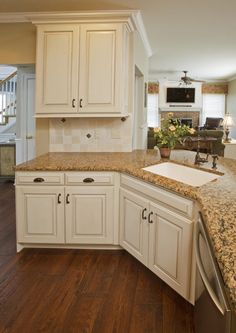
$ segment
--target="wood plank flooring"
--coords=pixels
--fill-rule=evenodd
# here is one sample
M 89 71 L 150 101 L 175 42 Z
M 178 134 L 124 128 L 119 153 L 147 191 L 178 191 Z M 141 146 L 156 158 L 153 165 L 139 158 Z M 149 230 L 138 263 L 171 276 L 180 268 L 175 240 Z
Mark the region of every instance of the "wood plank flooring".
M 25 249 L 16 255 L 15 240 L 15 218 L 14 187 L 12 183 L 0 183 L 0 333 L 7 333 L 91 333 L 194 333 L 192 306 L 185 301 L 150 271 L 125 251 L 60 250 L 36 249 Z

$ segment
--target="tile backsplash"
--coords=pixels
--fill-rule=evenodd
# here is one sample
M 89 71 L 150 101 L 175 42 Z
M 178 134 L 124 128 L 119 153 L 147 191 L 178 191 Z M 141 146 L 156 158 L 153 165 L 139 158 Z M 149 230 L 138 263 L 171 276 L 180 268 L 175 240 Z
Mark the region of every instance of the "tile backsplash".
M 49 123 L 50 149 L 49 147 L 50 152 L 122 152 L 132 151 L 132 126 L 131 117 L 128 117 L 125 122 L 118 118 L 68 118 L 63 121 L 63 119 L 51 119 Z

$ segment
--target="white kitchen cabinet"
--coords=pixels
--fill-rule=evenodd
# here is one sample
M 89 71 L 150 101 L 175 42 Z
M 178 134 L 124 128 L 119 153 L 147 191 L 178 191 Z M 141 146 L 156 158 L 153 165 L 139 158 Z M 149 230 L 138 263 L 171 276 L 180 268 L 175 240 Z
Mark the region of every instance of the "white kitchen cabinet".
M 192 244 L 192 230 L 193 222 L 191 218 L 192 206 L 191 201 L 181 197 L 128 176 L 122 175 L 121 180 L 120 201 L 120 244 L 129 252 L 144 264 L 182 296 L 189 300 L 190 287 Z
M 148 267 L 164 281 L 185 298 L 188 297 L 190 284 L 191 255 L 192 239 L 192 228 L 193 224 L 191 220 L 188 220 L 178 215 L 172 211 L 156 203 L 151 203 L 150 206 L 149 231 L 149 258 Z
M 120 115 L 124 112 L 126 104 L 125 97 L 125 92 L 127 85 L 127 71 L 128 44 L 126 40 L 128 35 L 127 27 L 123 24 L 119 23 L 86 23 L 82 24 L 61 24 L 39 25 L 37 29 L 37 57 L 36 78 L 37 82 L 36 101 L 36 116 L 58 116 L 62 115 L 79 117 L 92 116 Z
M 113 173 L 103 172 L 16 172 L 16 204 L 17 226 L 17 237 L 18 249 L 25 245 L 37 243 L 44 244 L 62 244 L 66 245 L 73 244 L 77 245 L 84 244 L 118 244 L 118 217 L 114 217 L 115 205 L 114 201 L 117 196 L 114 185 L 118 176 Z
M 141 196 L 133 193 L 125 189 L 121 189 L 120 192 L 120 245 L 124 248 L 141 262 L 146 265 L 148 264 L 148 232 L 147 213 L 149 205 L 149 201 Z
M 113 191 L 113 187 L 97 186 L 88 186 L 90 187 L 82 186 L 66 186 L 66 243 L 71 244 L 113 244 L 113 226 L 114 222 L 113 213 L 113 204 L 114 198 Z
M 36 72 L 36 113 L 43 114 L 53 114 L 57 113 L 66 114 L 78 111 L 75 106 L 78 92 L 78 75 L 79 53 L 79 26 L 75 25 L 63 25 L 53 24 L 51 25 L 42 25 L 38 27 L 37 36 L 37 49 Z
M 16 187 L 16 209 L 17 231 L 17 242 L 21 243 L 49 243 L 56 244 L 64 243 L 64 187 L 60 186 L 23 186 L 21 187 Z

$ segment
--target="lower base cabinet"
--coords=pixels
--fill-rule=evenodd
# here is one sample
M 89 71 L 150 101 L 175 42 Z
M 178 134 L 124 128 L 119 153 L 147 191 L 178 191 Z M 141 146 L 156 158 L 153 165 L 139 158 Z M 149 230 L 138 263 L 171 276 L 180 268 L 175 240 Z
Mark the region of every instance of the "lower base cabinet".
M 146 197 L 126 189 L 120 189 L 120 245 L 139 260 L 176 291 L 181 295 L 187 299 L 189 298 L 192 245 L 192 221 L 187 219 L 173 211 L 163 206 L 152 201 Z
M 50 244 L 67 245 L 71 244 L 77 246 L 81 244 L 98 245 L 111 245 L 118 244 L 118 228 L 119 230 L 119 244 L 187 300 L 190 300 L 190 285 L 192 254 L 193 205 L 192 201 L 157 187 L 148 184 L 126 175 L 121 175 L 120 188 L 118 176 L 112 173 L 74 172 L 69 173 L 57 172 L 29 173 L 17 173 L 16 182 L 17 245 L 19 250 L 26 245 L 41 244 L 45 247 Z M 118 214 L 119 216 L 119 229 L 118 226 Z M 120 199 L 118 194 L 120 190 Z
M 17 174 L 16 180 L 17 184 L 16 189 L 16 209 L 17 231 L 17 243 L 20 244 L 89 244 L 114 244 L 117 240 L 114 236 L 114 197 L 113 174 L 86 174 L 86 176 L 80 173 L 67 173 L 65 182 L 63 173 L 29 173 Z M 70 182 L 74 183 L 73 187 L 65 184 Z M 110 186 L 101 186 L 102 183 L 108 184 Z

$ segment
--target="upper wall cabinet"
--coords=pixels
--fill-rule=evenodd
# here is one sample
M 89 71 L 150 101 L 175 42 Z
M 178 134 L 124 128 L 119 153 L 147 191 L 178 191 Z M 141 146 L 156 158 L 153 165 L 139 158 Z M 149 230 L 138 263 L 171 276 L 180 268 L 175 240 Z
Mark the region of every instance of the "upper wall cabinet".
M 50 26 L 40 26 L 38 29 L 37 43 L 36 78 L 37 82 L 36 89 L 36 102 L 37 104 L 36 113 L 71 113 L 75 107 L 75 102 L 77 97 L 78 77 L 78 68 L 79 58 L 78 54 L 79 50 L 79 42 L 78 38 L 79 28 L 74 25 L 52 25 Z
M 37 82 L 36 99 L 36 116 L 40 117 L 70 116 L 75 117 L 108 116 L 121 116 L 128 113 L 128 96 L 127 91 L 128 87 L 129 59 L 129 31 L 126 24 L 120 23 L 83 23 L 79 24 L 47 24 L 39 25 L 37 29 L 37 54 L 36 77 Z

